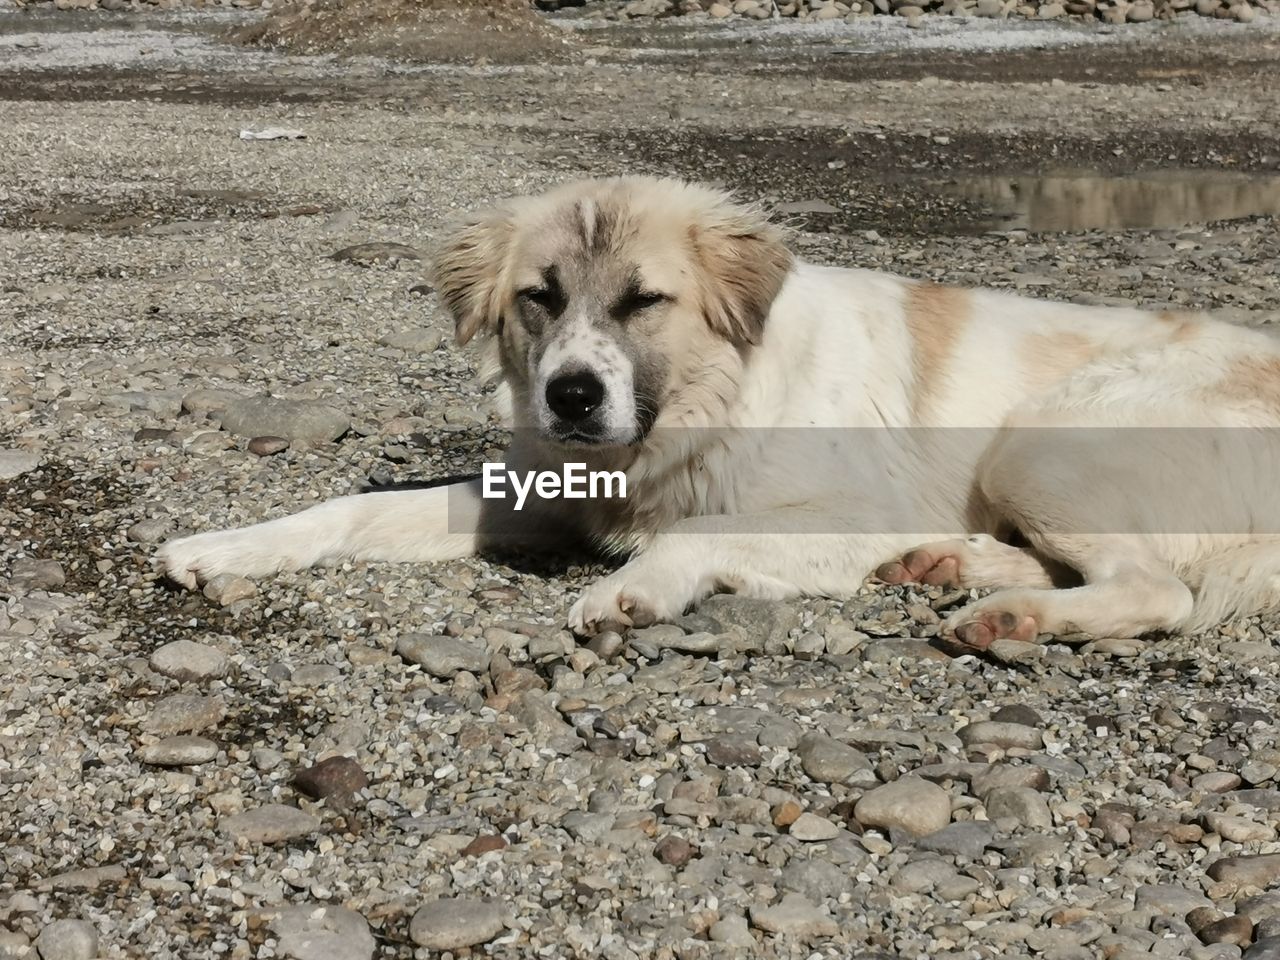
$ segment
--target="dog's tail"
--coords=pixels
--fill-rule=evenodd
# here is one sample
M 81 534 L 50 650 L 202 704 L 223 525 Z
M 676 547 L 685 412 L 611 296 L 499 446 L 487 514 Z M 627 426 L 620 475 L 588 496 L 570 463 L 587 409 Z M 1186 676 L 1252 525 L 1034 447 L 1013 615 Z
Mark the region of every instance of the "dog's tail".
M 1213 555 L 1205 561 L 1202 578 L 1197 589 L 1191 614 L 1181 628 L 1185 633 L 1194 633 L 1210 629 L 1231 618 L 1248 615 L 1269 607 L 1280 605 L 1280 536 L 1243 544 Z

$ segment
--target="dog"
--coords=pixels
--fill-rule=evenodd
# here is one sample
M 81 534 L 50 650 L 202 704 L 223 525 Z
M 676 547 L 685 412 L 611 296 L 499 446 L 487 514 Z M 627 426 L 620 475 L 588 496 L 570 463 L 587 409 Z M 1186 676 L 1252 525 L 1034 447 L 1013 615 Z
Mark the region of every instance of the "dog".
M 434 258 L 434 283 L 461 345 L 478 338 L 508 393 L 513 431 L 507 463 L 534 472 L 576 463 L 625 475 L 626 498 L 585 500 L 541 497 L 519 509 L 485 496 L 481 482 L 343 497 L 278 520 L 170 541 L 158 553 L 167 576 L 188 587 L 222 573 L 261 576 L 335 560 L 441 562 L 492 549 L 558 547 L 579 539 L 630 559 L 586 590 L 567 615 L 579 635 L 672 619 L 714 591 L 777 599 L 806 595 L 847 596 L 873 575 L 886 582 L 996 589 L 946 618 L 941 634 L 964 649 L 1075 631 L 1107 638 L 1202 629 L 1280 600 L 1280 534 L 1273 477 L 1280 475 L 1280 343 L 1268 334 L 1195 313 L 1055 303 L 800 261 L 764 212 L 719 190 L 672 179 L 625 177 L 572 183 L 474 215 L 457 226 Z

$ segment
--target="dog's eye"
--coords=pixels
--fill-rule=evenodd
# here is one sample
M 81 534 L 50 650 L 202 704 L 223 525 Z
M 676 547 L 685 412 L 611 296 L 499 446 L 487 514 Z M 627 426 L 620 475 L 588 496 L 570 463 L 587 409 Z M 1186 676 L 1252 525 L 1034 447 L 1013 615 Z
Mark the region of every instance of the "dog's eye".
M 554 308 L 557 298 L 556 292 L 547 287 L 521 289 L 517 295 L 522 299 L 549 310 Z
M 630 291 L 621 298 L 615 306 L 614 313 L 618 318 L 626 317 L 670 300 L 668 296 L 660 293 L 643 291 Z

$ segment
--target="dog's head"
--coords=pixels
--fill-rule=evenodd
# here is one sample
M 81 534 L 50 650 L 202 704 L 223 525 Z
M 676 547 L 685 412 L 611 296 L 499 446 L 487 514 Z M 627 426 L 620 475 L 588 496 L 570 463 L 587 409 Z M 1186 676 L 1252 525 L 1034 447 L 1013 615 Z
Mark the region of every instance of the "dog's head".
M 780 231 L 758 212 L 711 188 L 665 179 L 631 177 L 574 183 L 539 196 L 520 199 L 470 218 L 446 240 L 435 262 L 435 284 L 454 319 L 459 343 L 481 334 L 495 337 L 503 371 L 529 424 L 555 442 L 596 446 L 633 444 L 643 439 L 668 409 L 687 401 L 689 389 L 702 389 L 715 372 L 741 362 L 741 354 L 760 341 L 768 312 L 793 262 Z

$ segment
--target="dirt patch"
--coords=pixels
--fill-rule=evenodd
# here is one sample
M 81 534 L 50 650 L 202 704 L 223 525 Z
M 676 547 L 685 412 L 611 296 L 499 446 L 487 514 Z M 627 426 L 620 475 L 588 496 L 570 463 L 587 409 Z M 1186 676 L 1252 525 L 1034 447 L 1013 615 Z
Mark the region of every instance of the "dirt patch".
M 256 23 L 232 30 L 231 38 L 242 43 L 283 49 L 298 53 L 338 53 L 348 55 L 375 55 L 399 60 L 450 63 L 509 63 L 543 59 L 565 49 L 569 35 L 541 20 L 523 0 L 332 0 L 312 2 L 286 4 Z
M 712 132 L 694 129 L 645 130 L 582 134 L 573 139 L 578 152 L 569 163 L 581 166 L 584 151 L 594 164 L 615 173 L 642 172 L 698 179 L 715 179 L 773 203 L 792 225 L 819 232 L 875 231 L 927 235 L 984 232 L 992 227 L 993 204 L 957 194 L 956 182 L 974 174 L 1001 174 L 1075 168 L 1116 176 L 1145 171 L 1208 165 L 1242 171 L 1266 170 L 1280 143 L 1247 135 L 1223 136 L 1209 144 L 1202 136 L 1077 138 L 952 132 L 946 136 L 886 136 L 872 132 L 845 132 L 827 127 L 796 127 L 745 132 Z
M 255 190 L 211 188 L 182 188 L 171 194 L 139 194 L 108 198 L 69 194 L 27 198 L 25 202 L 4 209 L 0 214 L 0 229 L 54 229 L 76 232 L 112 234 L 131 234 L 148 232 L 159 235 L 193 233 L 222 221 L 242 221 L 289 216 L 311 216 L 323 214 L 327 208 L 322 203 L 277 197 Z

